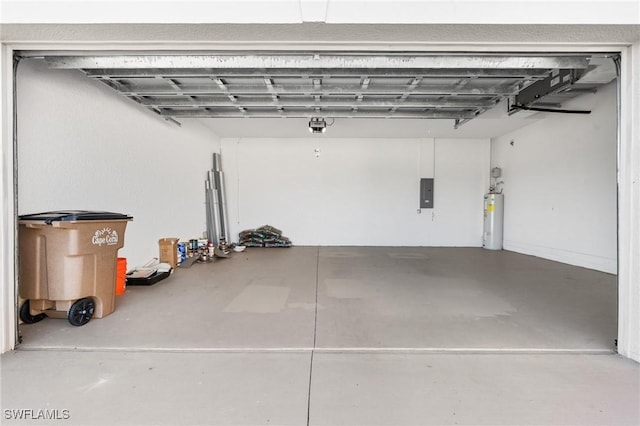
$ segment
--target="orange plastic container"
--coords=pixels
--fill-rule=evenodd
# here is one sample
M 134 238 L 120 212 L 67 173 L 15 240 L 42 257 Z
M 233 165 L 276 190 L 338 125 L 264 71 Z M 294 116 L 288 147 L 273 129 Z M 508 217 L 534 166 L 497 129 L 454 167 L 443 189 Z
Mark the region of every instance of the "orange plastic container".
M 116 284 L 115 295 L 119 296 L 125 293 L 126 289 L 126 282 L 127 262 L 126 258 L 119 257 L 117 258 L 116 279 Z

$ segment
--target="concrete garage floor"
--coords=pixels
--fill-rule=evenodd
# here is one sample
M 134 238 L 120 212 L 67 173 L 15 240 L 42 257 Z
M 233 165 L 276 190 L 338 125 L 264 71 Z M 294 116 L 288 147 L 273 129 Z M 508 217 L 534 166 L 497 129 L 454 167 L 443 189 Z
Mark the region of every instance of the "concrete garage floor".
M 291 249 L 250 249 L 232 258 L 176 270 L 173 276 L 151 287 L 131 287 L 118 299 L 115 313 L 76 329 L 63 320 L 46 319 L 38 324 L 20 326 L 24 341 L 19 350 L 2 356 L 2 424 L 30 424 L 15 417 L 14 409 L 51 410 L 68 410 L 69 419 L 55 424 L 280 424 L 305 425 L 530 424 L 640 424 L 640 365 L 615 355 L 616 285 L 614 276 L 513 253 L 469 248 L 335 248 L 295 247 Z

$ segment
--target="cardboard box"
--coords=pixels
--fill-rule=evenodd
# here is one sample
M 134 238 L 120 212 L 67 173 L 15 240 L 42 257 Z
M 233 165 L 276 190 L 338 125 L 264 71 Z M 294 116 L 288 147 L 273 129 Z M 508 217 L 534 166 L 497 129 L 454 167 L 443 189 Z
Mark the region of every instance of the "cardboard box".
M 159 259 L 161 263 L 168 263 L 172 268 L 176 268 L 178 263 L 177 258 L 177 243 L 179 242 L 179 238 L 163 238 L 159 240 Z

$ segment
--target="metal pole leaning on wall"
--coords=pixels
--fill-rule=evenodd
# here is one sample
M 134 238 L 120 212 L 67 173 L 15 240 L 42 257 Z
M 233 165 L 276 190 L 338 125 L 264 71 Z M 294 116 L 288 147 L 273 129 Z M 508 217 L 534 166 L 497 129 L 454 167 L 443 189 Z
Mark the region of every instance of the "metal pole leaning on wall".
M 219 153 L 213 153 L 213 168 L 208 172 L 205 184 L 207 212 L 207 234 L 210 241 L 217 245 L 222 241 L 228 241 L 228 217 L 226 209 L 226 195 L 224 181 L 224 175 L 221 169 L 221 158 Z
M 222 231 L 219 196 L 219 190 L 217 189 L 219 184 L 219 179 L 217 179 L 217 171 L 213 169 L 207 172 L 207 178 L 205 182 L 206 218 L 207 222 L 207 237 L 210 242 L 217 246 L 220 242 Z
M 207 178 L 205 181 L 205 192 L 206 214 L 207 236 L 208 240 L 216 245 L 218 244 L 218 237 L 216 229 L 217 229 L 215 219 L 214 213 L 212 180 L 211 178 L 211 174 L 210 170 L 207 174 Z
M 215 236 L 215 240 L 213 241 L 217 246 L 220 242 L 221 233 L 220 222 L 220 212 L 218 194 L 218 190 L 216 189 L 215 178 L 215 173 L 212 171 L 210 175 L 211 183 L 211 190 L 212 208 L 211 212 L 212 222 L 214 224 Z
M 217 172 L 218 192 L 219 201 L 220 217 L 220 236 L 229 242 L 229 236 L 228 217 L 226 209 L 226 194 L 224 180 L 224 174 L 221 170 Z

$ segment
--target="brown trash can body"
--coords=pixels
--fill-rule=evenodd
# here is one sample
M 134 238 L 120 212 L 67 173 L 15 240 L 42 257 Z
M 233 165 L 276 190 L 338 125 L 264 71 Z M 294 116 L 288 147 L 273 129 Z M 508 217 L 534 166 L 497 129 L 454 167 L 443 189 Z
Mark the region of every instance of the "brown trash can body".
M 94 318 L 101 318 L 115 311 L 115 285 L 118 251 L 124 244 L 124 236 L 127 223 L 131 218 L 124 215 L 114 214 L 113 218 L 102 218 L 86 220 L 36 220 L 38 215 L 22 216 L 19 222 L 19 247 L 20 297 L 29 300 L 32 315 L 44 313 L 52 317 L 66 317 L 67 311 L 76 300 L 91 297 L 95 303 Z

